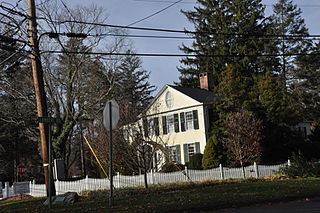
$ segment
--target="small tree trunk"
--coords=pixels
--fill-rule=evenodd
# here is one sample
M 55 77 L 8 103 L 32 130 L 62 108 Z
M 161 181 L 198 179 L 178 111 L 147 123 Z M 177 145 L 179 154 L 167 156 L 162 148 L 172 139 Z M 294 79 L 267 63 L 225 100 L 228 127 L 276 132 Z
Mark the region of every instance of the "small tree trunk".
M 144 173 L 144 178 L 145 188 L 148 188 L 147 175 L 147 170 L 145 170 Z

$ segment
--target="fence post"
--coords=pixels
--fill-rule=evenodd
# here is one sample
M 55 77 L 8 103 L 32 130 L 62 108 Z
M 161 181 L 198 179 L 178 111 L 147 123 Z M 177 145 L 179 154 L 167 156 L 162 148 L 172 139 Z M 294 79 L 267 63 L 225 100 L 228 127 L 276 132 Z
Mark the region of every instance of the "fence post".
M 89 191 L 89 187 L 88 180 L 89 182 L 88 178 L 88 175 L 86 175 L 85 180 L 85 190 L 88 191 Z
M 152 184 L 155 184 L 154 173 L 153 169 L 151 169 L 151 174 Z
M 224 179 L 224 171 L 222 165 L 223 164 L 219 164 L 220 172 L 220 177 L 223 181 Z
M 186 165 L 185 167 L 185 175 L 187 182 L 188 180 L 188 169 Z
M 256 178 L 260 177 L 259 176 L 259 173 L 258 166 L 255 161 L 254 163 L 254 167 Z
M 6 198 L 10 197 L 10 187 L 9 182 L 5 182 L 5 186 L 4 191 L 6 195 L 7 196 L 4 196 L 2 197 Z
M 288 160 L 288 164 L 287 162 L 288 166 L 291 166 L 291 162 L 289 158 Z
M 120 182 L 120 172 L 117 172 L 118 180 L 118 188 L 120 188 L 121 187 Z

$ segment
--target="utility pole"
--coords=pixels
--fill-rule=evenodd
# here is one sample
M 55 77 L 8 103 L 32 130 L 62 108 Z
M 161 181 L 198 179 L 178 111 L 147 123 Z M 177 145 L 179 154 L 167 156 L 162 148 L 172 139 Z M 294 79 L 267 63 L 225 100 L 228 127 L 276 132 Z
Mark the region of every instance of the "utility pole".
M 44 87 L 43 72 L 40 58 L 39 45 L 37 35 L 36 11 L 35 4 L 35 0 L 28 0 L 28 4 L 29 26 L 28 30 L 29 34 L 29 43 L 31 51 L 30 57 L 31 57 L 34 88 L 35 90 L 37 110 L 38 117 L 48 117 L 47 110 L 47 103 L 45 91 Z M 49 183 L 49 167 L 48 150 L 49 132 L 49 128 L 48 124 L 43 123 L 39 122 L 40 137 L 41 143 L 41 153 L 43 161 L 44 173 L 46 189 L 47 193 L 47 197 L 49 197 L 49 184 L 51 184 L 51 195 L 56 195 L 55 188 L 53 182 Z M 53 178 L 50 179 L 53 180 Z

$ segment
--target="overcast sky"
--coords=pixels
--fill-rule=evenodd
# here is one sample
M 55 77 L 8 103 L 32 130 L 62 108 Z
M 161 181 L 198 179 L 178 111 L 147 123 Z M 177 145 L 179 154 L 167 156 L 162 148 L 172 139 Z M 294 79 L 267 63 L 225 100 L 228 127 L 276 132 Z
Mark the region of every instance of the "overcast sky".
M 69 7 L 76 5 L 87 5 L 93 3 L 104 8 L 109 16 L 108 20 L 108 24 L 121 25 L 128 25 L 134 22 L 150 15 L 174 3 L 177 0 L 68 0 L 64 0 Z M 192 30 L 193 26 L 189 23 L 185 17 L 180 11 L 183 10 L 192 10 L 197 0 L 184 0 L 178 3 L 162 12 L 133 26 L 155 28 L 160 28 L 181 30 L 186 29 Z M 151 84 L 155 85 L 159 90 L 166 84 L 172 84 L 178 81 L 179 73 L 176 68 L 180 65 L 178 57 L 142 57 L 144 70 L 145 69 L 151 72 L 150 80 Z M 179 39 L 161 39 L 139 38 L 132 39 L 136 53 L 157 53 L 184 54 L 178 49 L 182 43 L 191 44 L 191 40 Z M 320 4 L 320 0 L 293 0 L 302 10 L 306 25 L 309 29 L 310 34 L 320 34 L 320 19 L 319 14 Z M 130 30 L 130 34 L 147 35 L 185 36 L 183 34 L 165 33 Z M 272 10 L 272 5 L 277 0 L 262 0 L 267 7 L 266 12 L 268 15 Z M 19 0 L 4 0 L 4 2 L 16 2 Z M 38 5 L 45 0 L 35 0 Z

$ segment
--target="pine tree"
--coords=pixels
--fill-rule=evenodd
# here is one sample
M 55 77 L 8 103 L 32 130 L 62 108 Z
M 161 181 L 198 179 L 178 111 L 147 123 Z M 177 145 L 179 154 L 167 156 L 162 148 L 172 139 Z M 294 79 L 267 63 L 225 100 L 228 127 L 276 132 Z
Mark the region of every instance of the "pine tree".
M 195 40 L 190 48 L 182 44 L 181 50 L 188 54 L 195 54 L 195 58 L 188 57 L 181 60 L 182 65 L 179 69 L 181 74 L 180 79 L 180 84 L 186 86 L 197 87 L 198 83 L 198 74 L 205 72 L 213 73 L 214 84 L 215 86 L 219 83 L 217 79 L 222 71 L 225 70 L 225 64 L 229 64 L 233 65 L 235 70 L 245 76 L 249 76 L 253 73 L 257 73 L 265 71 L 269 67 L 273 66 L 274 61 L 268 58 L 262 59 L 256 56 L 271 50 L 266 42 L 258 38 L 268 32 L 270 26 L 267 20 L 264 16 L 264 8 L 260 0 L 236 0 L 231 2 L 224 0 L 215 0 L 211 1 L 203 0 L 198 0 L 199 6 L 193 11 L 183 11 L 190 22 L 194 24 L 196 33 L 193 35 Z M 208 57 L 208 55 L 218 55 L 215 57 Z
M 293 100 L 290 94 L 283 88 L 284 86 L 279 75 L 267 71 L 264 75 L 259 78 L 257 88 L 258 86 L 259 98 L 259 102 L 264 113 L 266 118 L 265 122 L 269 122 L 269 123 L 274 125 L 283 124 L 289 124 L 294 125 L 298 122 L 296 110 L 297 110 L 297 104 L 293 103 Z
M 294 4 L 292 0 L 279 0 L 277 4 L 275 4 L 273 9 L 274 13 L 272 18 L 274 25 L 274 34 L 290 36 L 291 35 L 299 35 L 304 36 L 308 35 L 308 30 L 301 15 L 302 13 L 301 9 Z M 310 48 L 311 42 L 304 39 L 303 37 L 299 38 L 287 38 L 289 39 L 283 37 L 277 44 L 278 52 L 280 54 L 290 54 L 301 53 L 305 51 Z M 293 56 L 287 56 L 281 55 L 281 77 L 284 84 L 290 83 L 290 79 L 292 75 L 291 71 L 294 65 L 295 57 Z
M 127 51 L 128 55 L 124 57 L 121 61 L 116 74 L 115 80 L 117 85 L 115 89 L 115 96 L 120 102 L 124 102 L 124 108 L 125 105 L 131 109 L 131 112 L 134 112 L 138 114 L 141 113 L 150 102 L 152 98 L 152 93 L 156 90 L 155 86 L 151 85 L 149 81 L 149 77 L 150 73 L 142 68 L 142 61 L 138 56 L 130 55 L 134 52 L 130 51 Z M 134 116 L 132 115 L 129 117 L 134 118 Z
M 293 74 L 294 74 L 295 81 L 292 86 L 294 96 L 301 107 L 300 116 L 305 120 L 318 121 L 319 124 L 320 118 L 320 96 L 319 98 L 320 90 L 320 67 L 319 63 L 320 59 L 320 42 L 317 42 L 311 50 L 309 55 L 299 57 L 297 61 L 297 66 L 294 70 Z

